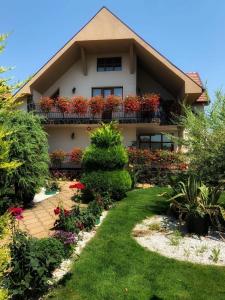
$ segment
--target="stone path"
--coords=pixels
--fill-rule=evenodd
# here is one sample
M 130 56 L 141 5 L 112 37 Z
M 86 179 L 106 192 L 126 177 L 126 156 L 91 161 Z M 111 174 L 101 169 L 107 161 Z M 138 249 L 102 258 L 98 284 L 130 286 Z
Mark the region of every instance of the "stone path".
M 39 238 L 47 237 L 51 234 L 51 230 L 57 217 L 54 213 L 54 208 L 60 205 L 66 209 L 70 209 L 75 203 L 70 199 L 74 193 L 68 186 L 72 183 L 64 181 L 65 182 L 60 182 L 61 189 L 60 193 L 47 199 L 35 204 L 35 206 L 29 209 L 24 210 L 23 215 L 24 218 L 19 222 L 20 229 L 27 232 L 33 236 Z

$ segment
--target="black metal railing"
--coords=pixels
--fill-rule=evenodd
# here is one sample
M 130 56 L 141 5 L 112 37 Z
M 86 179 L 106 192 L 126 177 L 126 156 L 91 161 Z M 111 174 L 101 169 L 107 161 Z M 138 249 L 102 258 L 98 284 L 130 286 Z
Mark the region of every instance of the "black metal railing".
M 44 117 L 44 122 L 48 124 L 95 124 L 103 121 L 104 122 L 116 121 L 120 123 L 157 123 L 163 125 L 172 124 L 172 122 L 169 115 L 165 113 L 161 107 L 155 112 L 148 110 L 144 109 L 137 112 L 126 112 L 123 105 L 117 108 L 116 111 L 110 111 L 104 110 L 101 114 L 97 114 L 93 115 L 89 109 L 85 114 L 77 114 L 73 113 L 61 112 L 57 107 L 53 108 L 50 112 L 46 112 L 41 109 L 39 105 L 32 103 L 28 104 L 28 111 L 32 111 L 40 116 Z

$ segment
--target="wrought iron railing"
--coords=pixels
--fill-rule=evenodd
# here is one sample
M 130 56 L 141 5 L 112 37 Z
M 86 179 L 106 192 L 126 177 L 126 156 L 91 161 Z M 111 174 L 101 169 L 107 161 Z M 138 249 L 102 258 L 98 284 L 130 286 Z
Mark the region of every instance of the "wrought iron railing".
M 114 120 L 120 123 L 151 123 L 168 124 L 172 124 L 172 122 L 169 115 L 165 113 L 161 107 L 155 112 L 148 110 L 144 109 L 137 112 L 126 112 L 123 105 L 119 107 L 114 111 L 110 111 L 104 110 L 101 114 L 97 114 L 93 115 L 89 109 L 85 114 L 77 114 L 73 113 L 61 112 L 57 107 L 53 108 L 50 112 L 46 112 L 41 109 L 39 105 L 32 103 L 28 105 L 28 111 L 32 111 L 40 116 L 44 117 L 44 122 L 48 124 L 93 124 L 98 123 L 102 121 L 109 122 Z

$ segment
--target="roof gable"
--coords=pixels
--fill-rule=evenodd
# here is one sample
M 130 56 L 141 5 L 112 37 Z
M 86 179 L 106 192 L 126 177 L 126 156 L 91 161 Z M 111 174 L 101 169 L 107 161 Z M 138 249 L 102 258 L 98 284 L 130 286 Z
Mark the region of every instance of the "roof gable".
M 72 55 L 72 53 L 76 51 L 73 47 L 77 44 L 87 41 L 121 40 L 133 40 L 137 47 L 141 51 L 153 59 L 159 62 L 162 69 L 162 74 L 168 71 L 180 80 L 185 82 L 184 88 L 184 92 L 186 95 L 191 94 L 202 94 L 202 86 L 178 68 L 156 50 L 146 42 L 109 10 L 104 7 L 99 10 L 95 16 L 76 34 L 47 62 L 18 92 L 19 94 L 27 93 L 31 93 L 31 90 L 40 79 L 43 74 L 51 68 L 53 69 L 55 74 L 57 73 L 57 63 L 66 64 L 66 55 Z

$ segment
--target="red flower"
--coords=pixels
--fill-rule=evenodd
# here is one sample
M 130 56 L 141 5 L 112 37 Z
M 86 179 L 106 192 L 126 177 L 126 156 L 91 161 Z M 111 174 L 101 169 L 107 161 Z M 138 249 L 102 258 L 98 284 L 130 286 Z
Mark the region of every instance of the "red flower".
M 59 215 L 61 211 L 62 210 L 58 207 L 54 209 L 54 211 L 55 215 Z
M 16 218 L 18 220 L 24 219 L 23 218 L 22 214 L 23 210 L 24 209 L 17 207 L 12 207 L 8 209 L 8 210 L 12 216 Z
M 71 188 L 75 188 L 81 190 L 85 189 L 85 185 L 83 183 L 79 182 L 72 184 L 68 187 Z
M 85 229 L 84 228 L 84 224 L 83 223 L 78 221 L 78 222 L 75 223 L 76 227 L 80 229 L 81 230 Z

